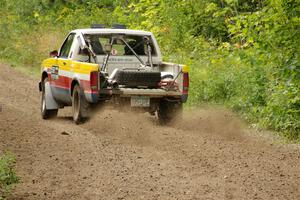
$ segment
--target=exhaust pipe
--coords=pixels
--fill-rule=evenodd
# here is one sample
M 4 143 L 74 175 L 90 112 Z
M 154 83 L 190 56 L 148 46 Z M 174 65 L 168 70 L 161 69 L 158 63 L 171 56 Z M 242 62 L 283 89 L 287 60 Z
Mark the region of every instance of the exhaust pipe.
M 120 69 L 116 68 L 109 77 L 108 80 L 108 84 L 112 86 L 114 88 L 118 88 L 118 84 L 116 80 L 115 81 L 115 77 L 117 73 L 119 70 Z

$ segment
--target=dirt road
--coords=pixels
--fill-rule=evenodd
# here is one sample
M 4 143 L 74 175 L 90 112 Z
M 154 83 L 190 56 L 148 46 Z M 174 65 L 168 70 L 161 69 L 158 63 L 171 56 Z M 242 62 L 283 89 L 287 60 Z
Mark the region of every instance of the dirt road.
M 11 198 L 16 200 L 27 199 L 55 199 L 59 200 L 88 199 L 163 199 L 274 199 L 300 199 L 300 149 L 298 145 L 282 145 L 268 137 L 262 137 L 254 132 L 250 134 L 245 125 L 230 113 L 214 109 L 201 109 L 185 114 L 183 123 L 169 127 L 163 127 L 158 125 L 155 118 L 145 114 L 137 114 L 121 113 L 107 109 L 100 111 L 93 119 L 82 125 L 78 126 L 72 123 L 70 109 L 64 109 L 56 120 L 46 121 L 41 119 L 39 111 L 40 102 L 37 84 L 37 80 L 24 75 L 5 65 L 0 65 L 0 105 L 2 109 L 0 116 L 0 151 L 9 150 L 17 156 L 17 172 L 21 179 L 21 183 L 17 184 Z

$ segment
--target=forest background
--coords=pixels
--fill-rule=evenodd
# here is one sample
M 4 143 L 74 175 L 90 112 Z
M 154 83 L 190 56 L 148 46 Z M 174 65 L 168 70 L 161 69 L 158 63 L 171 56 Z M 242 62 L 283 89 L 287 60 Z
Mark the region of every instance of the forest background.
M 38 74 L 41 61 L 48 56 L 49 52 L 60 47 L 61 43 L 70 30 L 80 28 L 87 28 L 93 23 L 101 23 L 109 27 L 115 23 L 125 24 L 129 28 L 151 31 L 156 35 L 165 60 L 187 64 L 191 67 L 190 76 L 190 93 L 187 107 L 209 104 L 225 106 L 240 114 L 248 122 L 262 128 L 275 130 L 290 139 L 300 139 L 300 64 L 299 59 L 300 37 L 300 0 L 139 0 L 50 0 L 0 0 L 0 57 L 2 61 L 17 67 L 21 66 L 31 73 Z

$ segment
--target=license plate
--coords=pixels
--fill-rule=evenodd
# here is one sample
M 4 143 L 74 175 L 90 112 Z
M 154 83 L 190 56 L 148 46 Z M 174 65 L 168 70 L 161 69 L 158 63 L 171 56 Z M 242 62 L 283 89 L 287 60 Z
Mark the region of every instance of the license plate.
M 150 99 L 149 97 L 141 96 L 132 96 L 131 99 L 131 106 L 134 107 L 150 107 Z

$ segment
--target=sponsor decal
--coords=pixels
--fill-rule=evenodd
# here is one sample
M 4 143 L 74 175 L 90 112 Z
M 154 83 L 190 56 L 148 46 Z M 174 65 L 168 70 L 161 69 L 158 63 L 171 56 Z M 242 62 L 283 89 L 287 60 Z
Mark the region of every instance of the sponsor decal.
M 132 62 L 135 61 L 131 58 L 127 58 L 121 57 L 117 58 L 119 57 L 111 57 L 107 60 L 110 62 Z M 106 58 L 103 58 L 103 63 L 105 59 Z
M 51 69 L 51 77 L 53 80 L 57 80 L 59 77 L 58 73 L 59 69 L 59 66 L 52 66 Z

